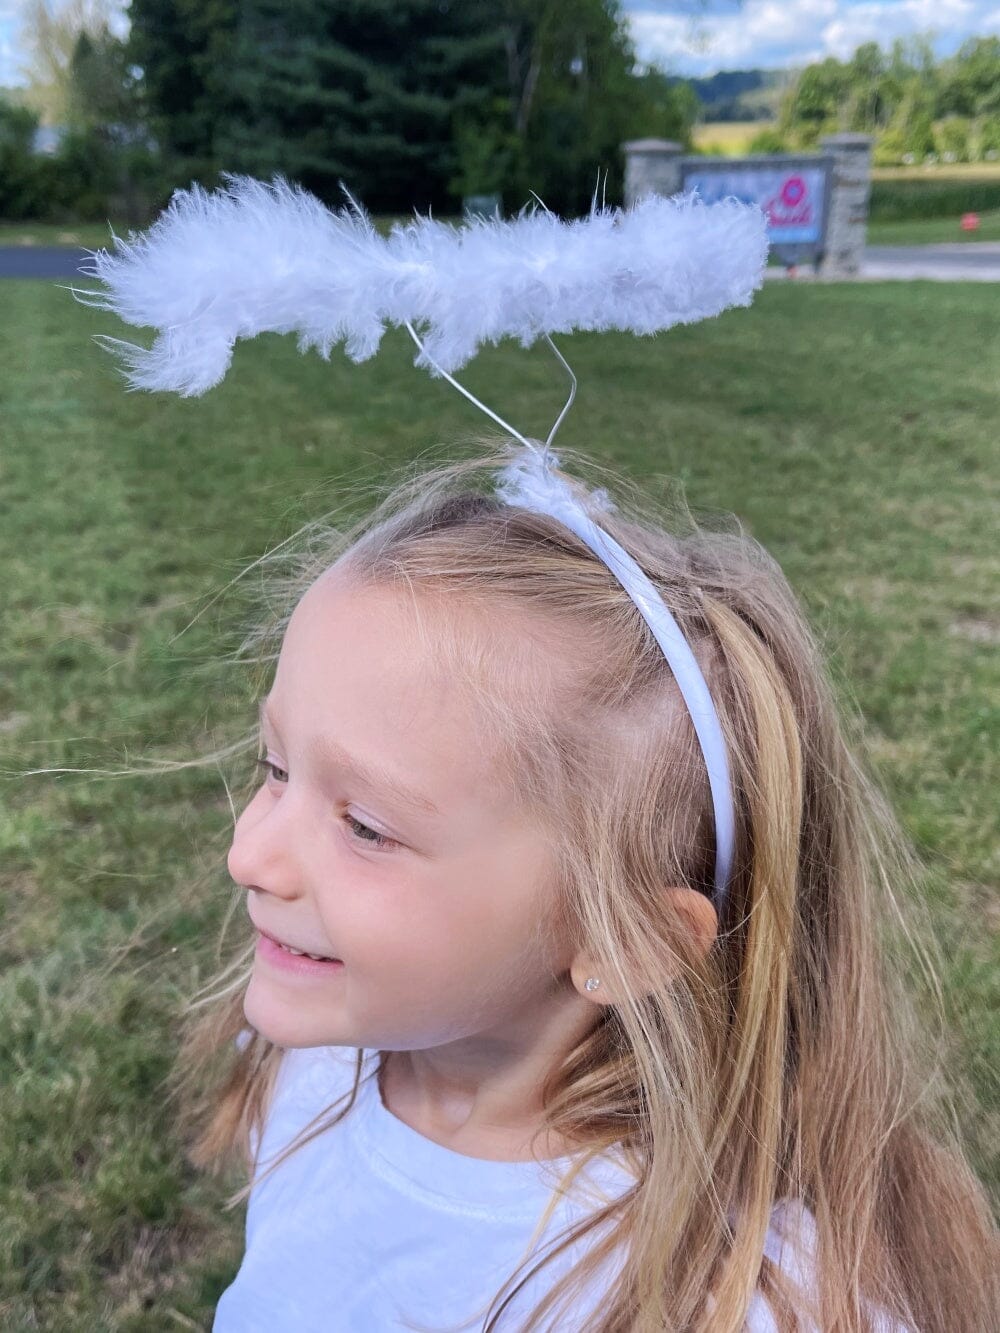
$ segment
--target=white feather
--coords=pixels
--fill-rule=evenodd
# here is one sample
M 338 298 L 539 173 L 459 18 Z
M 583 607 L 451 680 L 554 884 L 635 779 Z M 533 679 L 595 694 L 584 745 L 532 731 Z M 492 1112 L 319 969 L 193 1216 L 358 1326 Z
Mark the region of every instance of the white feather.
M 549 514 L 573 528 L 575 514 L 614 512 L 617 508 L 605 488 L 589 492 L 579 483 L 558 472 L 561 458 L 550 448 L 532 448 L 520 449 L 516 456 L 497 473 L 499 480 L 495 488 L 497 496 L 506 503 Z
M 334 212 L 302 188 L 277 176 L 272 184 L 228 173 L 225 187 L 210 194 L 197 185 L 175 192 L 168 207 L 146 233 L 114 238 L 116 252 L 94 251 L 87 273 L 105 283 L 106 292 L 74 290 L 79 301 L 114 312 L 130 324 L 159 330 L 150 350 L 112 337 L 101 340 L 119 354 L 133 388 L 173 390 L 185 396 L 200 395 L 224 378 L 236 340 L 264 332 L 297 333 L 299 350 L 314 348 L 327 360 L 334 345 L 343 341 L 346 355 L 358 363 L 375 355 L 387 325 L 420 325 L 425 348 L 414 364 L 452 373 L 467 363 L 481 344 L 515 336 L 525 348 L 545 333 L 616 329 L 644 335 L 719 314 L 729 306 L 748 305 L 760 285 L 767 254 L 766 217 L 758 207 L 730 198 L 708 206 L 695 193 L 669 198 L 649 196 L 628 210 L 595 208 L 583 219 L 564 221 L 546 210 L 525 210 L 513 220 L 474 218 L 459 227 L 419 216 L 382 237 L 360 205 Z

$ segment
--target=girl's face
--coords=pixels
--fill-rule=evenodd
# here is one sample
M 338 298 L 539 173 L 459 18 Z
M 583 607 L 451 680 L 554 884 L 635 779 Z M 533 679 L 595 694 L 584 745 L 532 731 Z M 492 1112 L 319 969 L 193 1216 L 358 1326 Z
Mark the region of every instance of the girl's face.
M 517 810 L 513 794 L 500 788 L 468 707 L 447 680 L 435 675 L 407 602 L 388 589 L 355 587 L 335 569 L 312 585 L 291 616 L 264 711 L 262 749 L 271 767 L 236 825 L 227 865 L 234 880 L 248 888 L 248 911 L 257 930 L 303 951 L 340 959 L 342 965 L 295 963 L 260 938 L 245 1002 L 247 1020 L 279 1046 L 344 1045 L 386 1050 L 419 1050 L 479 1034 L 506 1033 L 550 1022 L 573 958 L 564 941 L 536 928 L 547 907 L 553 867 L 545 839 Z

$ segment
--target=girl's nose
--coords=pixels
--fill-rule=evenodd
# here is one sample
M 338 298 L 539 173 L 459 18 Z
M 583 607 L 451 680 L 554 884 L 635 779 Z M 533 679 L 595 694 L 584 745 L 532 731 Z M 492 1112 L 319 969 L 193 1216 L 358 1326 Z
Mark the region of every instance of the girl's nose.
M 250 802 L 237 822 L 227 858 L 227 870 L 236 883 L 282 897 L 293 898 L 301 892 L 301 874 L 293 850 L 295 843 L 279 814 L 280 805 L 262 814 L 254 812 L 254 801 Z

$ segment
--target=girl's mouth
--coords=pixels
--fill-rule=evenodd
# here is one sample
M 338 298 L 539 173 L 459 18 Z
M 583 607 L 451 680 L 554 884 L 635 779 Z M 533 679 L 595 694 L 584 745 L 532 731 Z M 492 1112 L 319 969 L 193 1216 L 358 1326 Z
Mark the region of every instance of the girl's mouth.
M 259 931 L 255 956 L 287 972 L 310 976 L 326 975 L 344 966 L 342 960 L 317 957 L 282 944 Z

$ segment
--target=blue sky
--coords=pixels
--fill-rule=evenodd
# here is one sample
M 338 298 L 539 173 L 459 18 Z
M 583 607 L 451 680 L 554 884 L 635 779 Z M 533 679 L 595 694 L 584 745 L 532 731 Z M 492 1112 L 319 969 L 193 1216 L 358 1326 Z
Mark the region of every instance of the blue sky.
M 778 68 L 808 63 L 829 54 L 843 59 L 861 42 L 875 40 L 887 47 L 895 37 L 931 32 L 939 55 L 950 54 L 967 36 L 1000 34 L 1000 0 L 743 0 L 742 6 L 728 0 L 624 0 L 639 58 L 681 74 L 707 74 L 722 69 L 757 67 Z M 17 43 L 21 0 L 0 0 L 0 85 L 19 83 L 20 53 Z
M 930 33 L 939 56 L 949 55 L 969 36 L 1000 35 L 1000 0 L 744 0 L 741 6 L 729 0 L 709 0 L 702 6 L 695 0 L 625 0 L 639 57 L 681 74 L 709 74 L 721 70 L 753 67 L 778 68 L 806 64 L 830 55 L 844 60 L 863 42 L 875 41 L 887 49 L 894 38 Z

